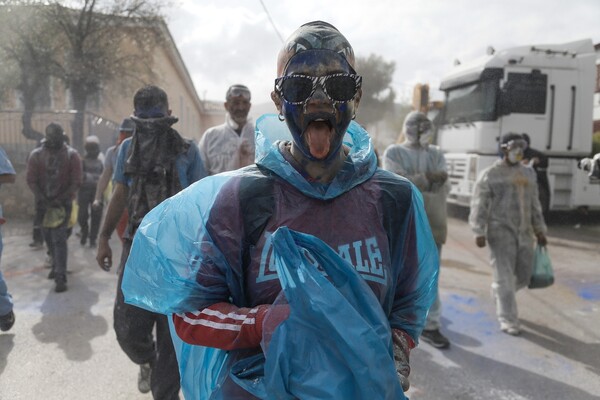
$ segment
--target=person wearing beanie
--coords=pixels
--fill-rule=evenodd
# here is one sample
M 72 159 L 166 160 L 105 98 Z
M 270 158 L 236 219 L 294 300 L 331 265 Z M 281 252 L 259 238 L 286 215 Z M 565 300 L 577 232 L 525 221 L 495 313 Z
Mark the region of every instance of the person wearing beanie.
M 40 147 L 33 150 L 29 157 L 27 165 L 27 184 L 34 194 L 44 215 L 42 226 L 43 236 L 48 248 L 49 258 L 52 264 L 48 278 L 55 281 L 55 292 L 63 292 L 67 290 L 67 259 L 68 255 L 67 240 L 70 232 L 69 221 L 75 197 L 82 181 L 82 163 L 79 155 L 76 150 L 66 144 L 64 131 L 61 125 L 51 122 L 45 129 L 45 139 Z
M 132 247 L 122 285 L 126 300 L 134 304 L 171 316 L 185 398 L 253 399 L 258 398 L 367 398 L 406 399 L 403 391 L 409 389 L 409 351 L 417 344 L 437 288 L 438 256 L 418 191 L 408 180 L 377 167 L 377 159 L 367 132 L 353 120 L 360 106 L 362 78 L 355 69 L 354 50 L 339 30 L 327 22 L 315 21 L 302 25 L 287 40 L 279 54 L 271 97 L 280 115 L 264 115 L 256 121 L 256 163 L 235 171 L 209 176 L 154 208 L 143 220 Z M 293 303 L 285 304 L 286 273 L 279 274 L 279 265 L 290 253 L 277 251 L 287 233 L 324 247 L 339 271 L 360 283 L 360 296 L 374 302 L 358 313 L 348 298 L 338 302 L 347 311 L 315 314 L 299 321 Z M 322 278 L 323 271 L 309 250 L 294 244 L 294 253 L 302 254 L 302 264 Z M 374 312 L 382 319 L 378 329 L 369 329 L 370 334 L 359 335 L 356 328 L 370 326 L 365 315 Z M 298 300 L 308 304 L 330 305 L 331 300 L 315 289 L 311 297 Z M 349 352 L 365 360 L 382 359 L 375 369 L 343 359 Z M 332 332 L 342 333 L 348 347 L 340 348 Z M 280 332 L 295 334 L 299 341 L 281 338 Z M 296 314 L 295 329 L 288 325 Z M 368 344 L 374 338 L 379 350 Z

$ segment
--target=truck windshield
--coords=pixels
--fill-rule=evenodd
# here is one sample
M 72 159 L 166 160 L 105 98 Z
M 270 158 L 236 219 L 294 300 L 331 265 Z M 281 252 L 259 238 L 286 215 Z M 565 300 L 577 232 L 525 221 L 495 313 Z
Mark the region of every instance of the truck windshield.
M 462 122 L 485 121 L 492 121 L 497 118 L 496 111 L 496 103 L 499 84 L 498 80 L 494 79 L 488 79 L 446 90 L 446 100 L 443 120 L 442 124 L 449 124 Z

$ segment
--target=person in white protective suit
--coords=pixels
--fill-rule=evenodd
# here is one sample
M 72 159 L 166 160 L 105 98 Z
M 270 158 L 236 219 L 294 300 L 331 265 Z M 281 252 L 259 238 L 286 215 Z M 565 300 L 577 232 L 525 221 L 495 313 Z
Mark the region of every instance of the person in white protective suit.
M 486 169 L 482 171 L 477 180 L 471 203 L 469 222 L 475 235 L 475 239 L 477 247 L 486 247 L 486 238 L 490 248 L 493 271 L 492 291 L 496 301 L 497 316 L 502 331 L 511 335 L 520 335 L 520 328 L 516 300 L 516 291 L 528 285 L 532 274 L 533 262 L 533 236 L 537 238 L 538 245 L 545 246 L 547 242 L 546 237 L 546 228 L 539 199 L 535 171 L 522 165 L 521 161 L 526 143 L 521 134 L 507 133 L 501 138 L 500 147 L 502 158 Z
M 449 184 L 445 158 L 440 148 L 431 144 L 433 138 L 432 123 L 423 112 L 413 111 L 406 116 L 403 127 L 403 132 L 405 139 L 403 143 L 389 145 L 384 153 L 382 160 L 383 169 L 396 173 L 408 179 L 420 190 L 423 197 L 426 212 L 438 251 L 441 259 L 441 249 L 446 240 L 447 232 L 446 198 L 449 191 Z M 433 346 L 441 349 L 449 347 L 450 342 L 440 331 L 441 303 L 438 289 L 436 297 L 429 311 L 425 327 L 421 335 L 422 339 Z
M 254 123 L 248 116 L 251 105 L 251 92 L 245 85 L 236 84 L 229 87 L 226 93 L 226 101 L 224 105 L 227 112 L 225 123 L 209 128 L 203 135 L 199 143 L 199 147 L 205 168 L 210 176 L 223 172 L 234 170 L 254 163 L 255 144 L 254 139 Z

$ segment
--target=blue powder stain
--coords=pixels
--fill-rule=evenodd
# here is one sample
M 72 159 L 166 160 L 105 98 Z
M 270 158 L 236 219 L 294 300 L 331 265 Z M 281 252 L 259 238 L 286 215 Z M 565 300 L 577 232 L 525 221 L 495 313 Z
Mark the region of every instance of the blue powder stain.
M 459 303 L 465 304 L 468 305 L 474 305 L 475 303 L 475 298 L 462 296 L 455 294 L 453 294 L 449 297 L 453 300 Z
M 579 289 L 577 293 L 582 299 L 590 301 L 600 301 L 600 285 L 592 285 L 594 286 L 590 286 Z

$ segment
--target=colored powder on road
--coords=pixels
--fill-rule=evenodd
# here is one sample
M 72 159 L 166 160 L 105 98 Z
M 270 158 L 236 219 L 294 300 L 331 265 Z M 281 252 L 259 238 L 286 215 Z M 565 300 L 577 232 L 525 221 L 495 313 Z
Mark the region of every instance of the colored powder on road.
M 592 285 L 587 285 L 581 288 L 579 288 L 577 292 L 579 296 L 580 297 L 585 300 L 590 301 L 600 301 L 600 284 L 594 284 Z

